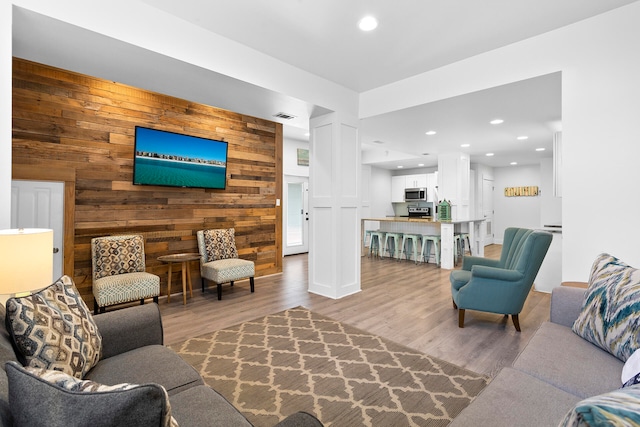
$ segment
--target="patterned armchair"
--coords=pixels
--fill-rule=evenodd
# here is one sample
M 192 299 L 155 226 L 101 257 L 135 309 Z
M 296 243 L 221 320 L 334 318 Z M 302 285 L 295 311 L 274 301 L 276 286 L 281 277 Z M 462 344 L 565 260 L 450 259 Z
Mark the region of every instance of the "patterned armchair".
M 235 242 L 235 228 L 221 229 L 201 230 L 197 232 L 198 249 L 201 256 L 200 269 L 202 280 L 202 290 L 205 291 L 205 279 L 210 281 L 216 283 L 218 300 L 222 299 L 222 283 L 230 283 L 233 287 L 234 281 L 246 278 L 250 278 L 250 287 L 252 294 L 255 288 L 254 283 L 255 267 L 252 261 L 242 259 L 238 258 L 238 254 Z
M 146 298 L 152 298 L 157 304 L 160 291 L 160 278 L 145 271 L 144 241 L 142 235 L 120 235 L 94 238 L 91 240 L 94 307 L 94 313 L 98 314 L 98 308 L 103 313 L 107 306 L 139 300 L 143 305 Z

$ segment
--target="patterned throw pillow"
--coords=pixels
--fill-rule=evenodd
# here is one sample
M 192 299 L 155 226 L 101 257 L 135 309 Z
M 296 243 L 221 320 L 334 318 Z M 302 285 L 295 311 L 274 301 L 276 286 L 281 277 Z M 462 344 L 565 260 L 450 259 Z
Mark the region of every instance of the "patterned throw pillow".
M 592 267 L 587 291 L 581 312 L 573 325 L 573 331 L 586 340 L 605 350 L 624 362 L 629 358 L 634 351 L 640 347 L 640 336 L 637 332 L 640 328 L 640 270 L 633 268 L 616 258 L 608 254 L 601 254 L 595 260 Z
M 578 403 L 566 416 L 560 425 L 566 427 L 571 426 L 580 427 L 611 426 L 635 426 L 640 425 L 640 385 L 637 385 L 596 396 L 588 398 Z
M 6 368 L 9 385 L 9 401 L 14 419 L 21 425 L 120 425 L 125 421 L 130 425 L 158 425 L 158 419 L 162 427 L 179 427 L 172 414 L 168 394 L 162 386 L 155 384 L 138 385 L 125 383 L 109 386 L 73 377 L 62 372 L 30 367 L 24 368 L 13 362 L 7 362 Z M 44 402 L 57 402 L 56 408 L 40 405 Z
M 114 275 L 145 271 L 145 257 L 140 255 L 144 253 L 144 241 L 141 235 L 113 236 L 92 239 L 94 263 L 93 272 L 95 279 Z
M 235 242 L 235 228 L 230 228 L 228 229 L 219 229 L 205 230 L 203 234 L 204 234 L 205 247 L 207 252 L 207 258 L 209 262 L 216 260 L 235 258 L 238 258 L 238 254 Z
M 14 343 L 18 360 L 24 365 L 62 371 L 81 379 L 100 359 L 102 348 L 102 338 L 88 308 L 79 294 L 71 278 L 63 275 L 55 283 L 40 291 L 31 295 L 7 300 L 5 323 Z

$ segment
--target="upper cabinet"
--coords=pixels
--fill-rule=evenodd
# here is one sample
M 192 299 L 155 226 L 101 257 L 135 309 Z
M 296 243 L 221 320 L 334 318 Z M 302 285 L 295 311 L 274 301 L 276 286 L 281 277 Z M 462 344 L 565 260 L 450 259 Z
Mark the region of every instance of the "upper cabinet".
M 428 191 L 427 192 L 427 201 L 430 202 L 439 202 L 436 198 L 435 192 L 437 185 L 438 187 L 437 180 L 437 172 L 433 172 L 426 175 L 427 177 L 426 187 Z
M 405 175 L 405 182 L 406 188 L 427 188 L 427 174 L 416 174 L 414 175 Z
M 391 203 L 399 203 L 404 202 L 404 196 L 406 184 L 405 176 L 391 176 Z

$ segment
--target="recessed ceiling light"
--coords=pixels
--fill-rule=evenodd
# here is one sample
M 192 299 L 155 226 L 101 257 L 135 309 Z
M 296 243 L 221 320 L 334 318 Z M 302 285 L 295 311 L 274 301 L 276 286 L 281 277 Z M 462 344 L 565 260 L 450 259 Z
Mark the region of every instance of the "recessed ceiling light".
M 518 135 L 517 140 L 527 140 L 528 138 L 528 136 L 519 136 Z
M 461 144 L 461 147 L 465 148 L 470 147 L 470 144 L 466 143 L 465 144 Z
M 423 167 L 425 165 L 423 163 L 419 163 L 418 165 L 419 167 Z
M 311 135 L 309 134 L 311 133 L 307 132 L 303 135 L 306 136 L 307 136 L 307 137 Z
M 536 151 L 545 151 L 545 148 L 536 148 Z
M 490 124 L 495 125 L 503 123 L 505 121 L 502 119 L 495 119 L 491 121 L 490 120 Z
M 426 134 L 427 135 L 431 136 L 436 134 L 438 132 L 431 130 L 429 131 L 427 131 Z
M 490 157 L 495 155 L 493 154 L 495 153 L 486 153 L 486 156 Z
M 358 24 L 358 27 L 363 31 L 369 31 L 373 30 L 378 26 L 378 22 L 377 19 L 372 16 L 366 16 L 360 20 Z
M 398 165 L 397 168 L 399 168 L 399 169 L 404 167 L 402 165 Z
M 511 162 L 510 165 L 516 165 L 519 163 L 515 162 Z

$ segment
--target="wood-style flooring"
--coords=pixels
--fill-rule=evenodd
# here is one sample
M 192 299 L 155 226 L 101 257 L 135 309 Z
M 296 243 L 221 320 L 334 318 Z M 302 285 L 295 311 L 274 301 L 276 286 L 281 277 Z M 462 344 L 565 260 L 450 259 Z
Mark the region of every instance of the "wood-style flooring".
M 218 302 L 214 286 L 201 293 L 199 275 L 194 274 L 194 293 L 183 306 L 181 294 L 175 295 L 168 304 L 164 298 L 160 300 L 166 344 L 177 343 L 189 337 L 193 337 L 297 306 L 303 306 L 315 312 L 332 318 L 482 374 L 493 376 L 504 366 L 510 365 L 532 336 L 540 324 L 549 318 L 550 294 L 532 291 L 520 316 L 521 333 L 516 331 L 510 318 L 499 315 L 467 310 L 464 329 L 458 328 L 458 315 L 452 305 L 448 270 L 443 270 L 432 264 L 415 264 L 411 261 L 400 261 L 362 257 L 361 262 L 361 292 L 336 300 L 309 293 L 307 254 L 284 257 L 283 274 L 255 278 L 255 293 L 250 293 L 248 280 L 236 282 L 235 286 L 223 285 L 223 298 Z M 485 248 L 485 256 L 499 258 L 501 246 L 492 245 Z

